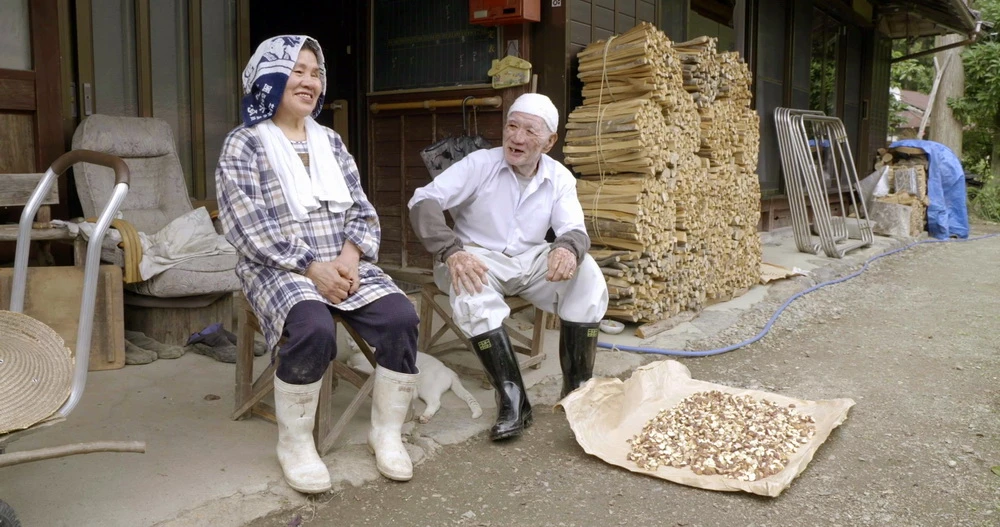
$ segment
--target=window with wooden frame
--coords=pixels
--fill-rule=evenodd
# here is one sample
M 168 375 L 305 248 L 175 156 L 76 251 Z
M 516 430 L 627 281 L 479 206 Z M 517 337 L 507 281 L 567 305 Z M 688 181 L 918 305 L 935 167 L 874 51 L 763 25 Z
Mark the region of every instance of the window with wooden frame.
M 690 5 L 687 24 L 687 35 L 685 39 L 690 39 L 705 35 L 718 38 L 717 51 L 734 51 L 738 49 L 736 38 L 737 0 L 690 0 Z
M 76 51 L 78 67 L 76 99 L 81 120 L 91 114 L 162 118 L 170 124 L 191 195 L 198 200 L 215 199 L 214 173 L 223 140 L 230 130 L 239 123 L 238 104 L 241 95 L 239 51 L 240 32 L 238 10 L 245 9 L 246 0 L 75 0 Z
M 473 25 L 468 22 L 468 0 L 439 0 L 435 2 L 417 2 L 410 0 L 374 0 L 371 4 L 371 75 L 369 88 L 371 93 L 380 93 L 463 87 L 484 87 L 490 84 L 489 70 L 493 59 L 500 58 L 499 33 L 498 28 Z
M 841 106 L 840 97 L 843 91 L 843 80 L 841 70 L 841 45 L 842 25 L 839 21 L 822 10 L 814 8 L 813 13 L 811 32 L 810 67 L 809 76 L 810 84 L 810 109 L 821 111 L 832 116 L 839 116 Z

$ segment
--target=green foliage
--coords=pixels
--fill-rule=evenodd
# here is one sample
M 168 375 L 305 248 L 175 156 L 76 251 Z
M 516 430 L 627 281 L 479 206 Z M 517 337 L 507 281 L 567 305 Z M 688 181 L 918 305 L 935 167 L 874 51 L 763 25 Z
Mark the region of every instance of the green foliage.
M 968 204 L 970 212 L 979 217 L 994 222 L 1000 222 L 1000 185 L 992 184 L 988 184 L 979 189 L 970 188 L 968 192 L 969 198 Z
M 1000 145 L 1000 42 L 993 36 L 987 34 L 979 36 L 979 42 L 965 49 L 962 56 L 965 75 L 965 93 L 963 97 L 949 99 L 948 103 L 957 119 L 967 126 L 963 139 L 964 160 L 965 166 L 989 167 L 992 153 L 1000 150 L 996 145 Z M 1000 0 L 977 0 L 971 7 L 979 10 L 982 20 L 993 23 L 994 27 L 1000 27 Z M 989 208 L 995 199 L 1000 204 L 1000 196 L 991 190 L 987 193 L 984 188 L 969 205 L 980 202 L 977 208 L 987 212 L 986 217 L 990 217 Z M 1000 186 L 1000 174 L 993 174 L 992 181 L 986 186 Z M 991 173 L 987 169 L 980 174 Z M 994 169 L 1000 165 L 995 163 Z
M 973 46 L 963 53 L 963 62 L 965 70 L 965 95 L 959 98 L 951 99 L 949 103 L 958 119 L 967 125 L 988 129 L 992 132 L 1000 132 L 997 120 L 997 113 L 1000 108 L 1000 42 L 983 42 Z
M 979 10 L 981 19 L 985 21 L 993 22 L 996 28 L 996 24 L 1000 19 L 1000 1 L 996 0 L 975 0 L 970 3 L 972 8 Z
M 988 160 L 982 157 L 966 157 L 963 161 L 963 167 L 966 173 L 979 176 L 981 178 L 989 179 L 990 175 L 989 174 L 990 166 L 989 168 Z M 969 190 L 973 190 L 971 186 Z
M 836 99 L 835 92 L 836 71 L 833 63 L 829 61 L 822 61 L 815 58 L 811 61 L 810 68 L 810 109 L 822 111 L 830 115 L 835 114 L 834 103 Z
M 963 157 L 962 162 L 966 172 L 984 177 L 990 174 L 989 160 L 992 153 L 994 135 L 988 128 L 972 127 L 967 127 L 963 134 Z
M 891 78 L 890 83 L 892 87 L 928 94 L 932 87 L 934 75 L 932 60 L 922 57 L 894 63 L 891 70 Z M 904 52 L 893 50 L 893 58 L 904 57 Z

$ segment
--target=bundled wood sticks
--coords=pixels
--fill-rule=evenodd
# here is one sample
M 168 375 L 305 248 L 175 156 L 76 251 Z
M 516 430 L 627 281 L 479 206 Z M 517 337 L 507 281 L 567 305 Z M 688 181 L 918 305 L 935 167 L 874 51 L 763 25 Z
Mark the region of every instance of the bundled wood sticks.
M 579 53 L 579 77 L 583 82 L 583 103 L 568 115 L 564 159 L 579 175 L 577 190 L 593 247 L 591 251 L 607 281 L 610 301 L 608 317 L 634 322 L 653 322 L 702 309 L 708 302 L 740 294 L 759 280 L 760 246 L 756 231 L 760 194 L 756 171 L 760 121 L 751 107 L 751 78 L 746 66 L 735 53 L 716 54 L 716 39 L 705 37 L 675 45 L 658 29 L 644 22 L 620 36 L 592 43 Z

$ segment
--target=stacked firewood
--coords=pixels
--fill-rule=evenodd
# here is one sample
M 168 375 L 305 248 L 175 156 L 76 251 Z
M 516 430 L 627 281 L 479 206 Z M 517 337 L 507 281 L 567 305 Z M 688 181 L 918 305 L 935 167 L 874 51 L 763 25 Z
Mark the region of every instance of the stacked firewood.
M 579 64 L 578 76 L 585 84 L 583 89 L 584 105 L 600 104 L 637 98 L 649 98 L 663 105 L 672 105 L 679 94 L 672 88 L 677 79 L 671 78 L 679 73 L 679 60 L 665 34 L 648 23 L 642 23 L 625 33 L 608 40 L 592 43 L 578 54 Z
M 640 320 L 640 313 L 648 313 L 650 317 L 661 312 L 662 308 L 660 299 L 665 289 L 664 285 L 660 280 L 655 280 L 653 276 L 662 276 L 664 266 L 669 266 L 670 262 L 642 251 L 635 251 L 604 249 L 591 249 L 590 254 L 596 260 L 604 275 L 607 282 L 609 297 L 608 317 L 632 321 Z
M 752 79 L 747 66 L 742 60 L 737 52 L 725 52 L 717 54 L 717 59 L 719 63 L 719 81 L 717 98 L 723 98 L 730 99 L 749 106 L 752 99 L 752 88 L 751 83 Z
M 607 280 L 610 299 L 608 316 L 619 320 L 652 322 L 665 319 L 684 311 L 699 311 L 709 299 L 734 294 L 759 279 L 759 240 L 756 258 L 746 238 L 758 239 L 755 230 L 759 208 L 759 190 L 755 173 L 757 146 L 748 144 L 758 135 L 755 122 L 743 110 L 749 111 L 749 77 L 739 57 L 718 58 L 713 38 L 696 39 L 679 48 L 651 24 L 640 24 L 625 34 L 587 46 L 579 55 L 584 102 L 568 116 L 564 161 L 581 175 L 577 190 L 593 246 L 591 255 L 597 260 Z
M 675 236 L 677 240 L 675 251 L 675 266 L 671 282 L 670 295 L 673 301 L 670 307 L 670 316 L 682 310 L 699 311 L 706 298 L 706 286 L 709 276 L 709 264 L 711 229 L 715 222 L 710 213 L 711 202 L 719 197 L 716 185 L 709 181 L 708 161 L 692 153 L 687 157 L 684 168 L 678 176 L 675 195 L 676 209 Z
M 585 212 L 585 221 L 593 244 L 632 250 L 661 252 L 670 250 L 673 242 L 672 232 L 663 228 L 663 222 L 673 223 L 675 214 L 673 205 L 669 197 L 672 192 L 673 179 L 659 178 L 643 178 L 631 176 L 607 178 L 603 183 L 599 180 L 580 179 L 577 184 L 577 193 Z
M 752 96 L 752 76 L 746 63 L 741 60 L 738 53 L 726 52 L 718 55 L 721 65 L 718 99 L 728 103 L 728 109 L 724 111 L 724 117 L 732 122 L 735 133 L 733 140 L 733 155 L 735 164 L 743 168 L 749 168 L 750 172 L 756 171 L 758 161 L 760 137 L 760 118 L 758 113 L 751 108 Z
M 721 197 L 711 202 L 712 212 L 710 216 L 718 222 L 710 231 L 715 237 L 709 245 L 714 249 L 709 266 L 716 274 L 713 280 L 709 280 L 708 297 L 713 300 L 724 300 L 754 285 L 759 279 L 759 264 L 761 257 L 760 239 L 756 231 L 760 210 L 760 186 L 756 173 L 759 150 L 759 115 L 751 108 L 752 94 L 752 76 L 746 64 L 733 52 L 718 54 L 720 65 L 720 87 L 717 98 L 712 107 L 714 114 L 713 127 L 718 127 L 728 139 L 722 145 L 729 149 L 727 158 L 711 157 L 710 180 L 716 184 Z
M 877 171 L 888 165 L 887 183 L 890 191 L 887 195 L 876 198 L 877 201 L 902 205 L 910 207 L 910 222 L 909 235 L 915 236 L 926 230 L 926 220 L 927 208 L 930 202 L 927 192 L 927 177 L 929 165 L 929 160 L 926 152 L 918 148 L 906 147 L 898 147 L 889 149 L 879 149 L 877 161 L 875 167 Z
M 671 157 L 674 145 L 659 105 L 647 98 L 640 98 L 589 106 L 583 105 L 569 115 L 567 124 L 566 145 L 563 150 L 565 163 L 573 165 L 578 173 L 589 176 L 598 176 L 602 174 L 638 174 L 654 176 L 666 169 Z
M 711 105 L 714 101 L 719 90 L 719 81 L 721 66 L 716 54 L 717 44 L 717 38 L 703 36 L 681 43 L 674 44 L 682 64 L 684 88 L 692 97 L 699 107 Z

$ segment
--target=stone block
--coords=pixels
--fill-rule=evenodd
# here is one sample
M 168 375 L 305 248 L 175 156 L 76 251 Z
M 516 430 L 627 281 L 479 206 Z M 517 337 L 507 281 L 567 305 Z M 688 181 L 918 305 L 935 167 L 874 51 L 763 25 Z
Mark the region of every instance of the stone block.
M 893 203 L 888 203 L 880 201 L 874 201 L 869 207 L 870 218 L 875 222 L 875 226 L 873 230 L 875 234 L 901 238 L 907 238 L 911 236 L 910 231 L 912 207 Z

